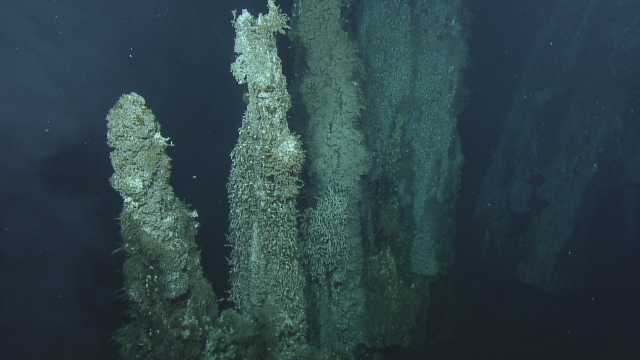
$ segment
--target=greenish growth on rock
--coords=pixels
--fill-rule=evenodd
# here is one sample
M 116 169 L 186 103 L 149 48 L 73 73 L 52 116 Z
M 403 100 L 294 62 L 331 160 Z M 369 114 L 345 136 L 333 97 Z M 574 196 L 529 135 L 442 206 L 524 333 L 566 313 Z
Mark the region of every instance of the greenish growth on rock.
M 197 212 L 191 210 L 175 196 L 169 183 L 170 171 L 170 159 L 164 152 L 169 139 L 161 137 L 159 124 L 141 96 L 132 93 L 123 95 L 107 115 L 108 143 L 113 149 L 110 156 L 114 170 L 110 183 L 124 198 L 124 207 L 120 218 L 123 242 L 122 249 L 127 257 L 123 270 L 125 278 L 124 292 L 131 304 L 131 314 L 136 320 L 117 332 L 114 337 L 120 346 L 122 356 L 126 359 L 151 358 L 178 359 L 202 359 L 207 331 L 212 325 L 218 314 L 216 299 L 210 284 L 203 278 L 199 252 L 195 240 L 198 224 L 195 220 Z
M 306 350 L 306 319 L 303 293 L 305 278 L 299 261 L 296 198 L 301 184 L 299 177 L 304 157 L 300 139 L 289 131 L 286 115 L 290 107 L 290 100 L 277 51 L 275 35 L 285 31 L 288 19 L 271 0 L 267 3 L 270 13 L 253 18 L 245 9 L 233 22 L 236 32 L 235 50 L 238 56 L 231 69 L 237 81 L 248 86 L 248 102 L 237 144 L 232 153 L 232 169 L 227 187 L 230 201 L 230 229 L 229 240 L 233 247 L 231 261 L 231 300 L 236 303 L 239 316 L 257 324 L 261 332 L 269 332 L 268 355 L 278 359 L 297 358 Z
M 367 264 L 368 271 L 365 281 L 371 295 L 367 300 L 367 309 L 370 313 L 376 315 L 367 317 L 367 330 L 365 338 L 368 346 L 379 348 L 383 348 L 391 346 L 408 346 L 411 342 L 411 332 L 415 326 L 418 310 L 418 295 L 413 287 L 407 287 L 398 275 L 395 259 L 390 249 L 388 248 L 369 258 Z
M 455 203 L 460 182 L 460 170 L 463 160 L 459 138 L 456 129 L 456 117 L 461 110 L 468 90 L 464 85 L 463 74 L 468 52 L 466 43 L 469 33 L 470 14 L 462 1 L 429 0 L 409 1 L 405 0 L 390 2 L 373 0 L 360 3 L 357 36 L 368 77 L 366 83 L 367 105 L 365 115 L 368 147 L 375 155 L 372 169 L 368 176 L 370 181 L 371 217 L 366 232 L 377 249 L 382 249 L 388 244 L 397 256 L 409 256 L 398 264 L 410 263 L 412 273 L 433 279 L 447 272 L 453 261 L 454 251 L 455 209 L 448 204 Z M 374 235 L 383 233 L 384 239 Z M 389 206 L 389 200 L 398 204 Z M 411 250 L 404 246 L 410 242 Z M 398 238 L 403 242 L 399 247 Z M 403 264 L 400 270 L 404 275 Z
M 294 6 L 295 17 L 291 37 L 296 49 L 296 59 L 301 77 L 297 81 L 302 108 L 299 115 L 306 117 L 305 143 L 307 147 L 310 186 L 305 189 L 309 207 L 305 212 L 302 240 L 306 270 L 312 278 L 307 287 L 310 341 L 315 348 L 327 352 L 349 354 L 362 342 L 362 323 L 365 297 L 360 281 L 363 267 L 363 251 L 360 233 L 360 219 L 359 204 L 362 199 L 361 179 L 371 167 L 371 156 L 365 146 L 365 139 L 360 127 L 360 117 L 364 102 L 361 84 L 364 77 L 364 70 L 356 47 L 344 29 L 343 8 L 345 2 L 338 0 L 298 0 Z M 330 205 L 332 199 L 339 199 L 339 205 Z
M 313 279 L 317 279 L 322 284 L 326 284 L 327 277 L 330 273 L 337 282 L 344 281 L 345 265 L 347 261 L 347 231 L 346 226 L 350 216 L 346 211 L 348 199 L 335 193 L 330 187 L 325 194 L 319 199 L 315 208 L 307 208 L 302 216 L 301 233 L 305 240 L 303 244 L 304 264 Z

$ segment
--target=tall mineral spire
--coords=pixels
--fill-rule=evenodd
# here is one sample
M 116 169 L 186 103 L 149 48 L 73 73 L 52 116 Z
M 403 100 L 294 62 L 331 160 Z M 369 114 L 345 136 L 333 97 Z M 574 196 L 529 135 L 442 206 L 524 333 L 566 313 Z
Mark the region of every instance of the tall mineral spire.
M 165 149 L 170 143 L 160 133 L 160 127 L 150 109 L 145 106 L 145 99 L 135 93 L 123 95 L 107 115 L 108 143 L 113 149 L 110 155 L 114 171 L 110 180 L 112 187 L 120 193 L 125 202 L 120 217 L 123 242 L 122 249 L 127 257 L 123 270 L 125 279 L 124 292 L 131 304 L 130 312 L 136 320 L 119 331 L 114 338 L 120 344 L 122 357 L 126 359 L 151 358 L 174 359 L 196 359 L 203 350 L 208 330 L 212 325 L 218 314 L 216 299 L 210 284 L 203 278 L 199 252 L 194 239 L 199 225 L 195 220 L 197 212 L 191 210 L 175 196 L 169 183 L 170 171 L 170 159 L 165 153 Z
M 290 100 L 277 51 L 275 33 L 284 33 L 289 18 L 270 0 L 268 4 L 269 13 L 255 18 L 245 10 L 233 21 L 236 31 L 235 52 L 239 55 L 230 68 L 239 84 L 248 84 L 248 106 L 240 129 L 238 142 L 231 155 L 233 164 L 228 184 L 231 221 L 229 239 L 233 247 L 231 263 L 231 297 L 241 314 L 268 329 L 272 339 L 271 352 L 279 358 L 297 358 L 306 344 L 306 321 L 303 289 L 305 284 L 305 278 L 299 261 L 296 198 L 301 184 L 299 178 L 304 157 L 299 138 L 289 132 L 286 115 L 290 107 Z

